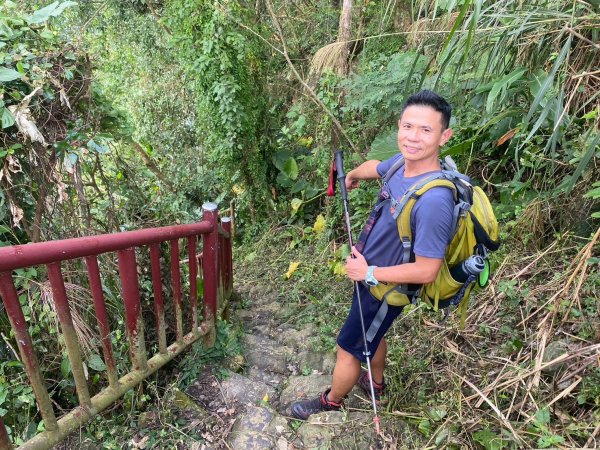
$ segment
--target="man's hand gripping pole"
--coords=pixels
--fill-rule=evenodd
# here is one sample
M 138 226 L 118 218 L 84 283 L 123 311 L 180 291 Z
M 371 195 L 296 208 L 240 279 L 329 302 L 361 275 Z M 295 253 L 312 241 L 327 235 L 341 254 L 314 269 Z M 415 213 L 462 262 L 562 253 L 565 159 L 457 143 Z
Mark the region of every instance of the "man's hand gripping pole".
M 370 361 L 370 352 L 368 348 L 360 294 L 358 282 L 354 282 L 354 288 L 356 292 L 362 333 L 364 345 L 364 349 L 363 353 L 366 359 L 372 403 L 374 414 L 373 420 L 377 434 L 380 434 L 380 420 L 378 416 L 371 366 Z M 343 151 L 339 150 L 335 152 L 335 167 L 337 174 L 337 178 L 340 188 L 343 204 L 344 216 L 349 240 L 350 248 L 354 246 L 351 227 L 348 204 L 348 198 L 345 178 L 346 178 L 343 167 Z

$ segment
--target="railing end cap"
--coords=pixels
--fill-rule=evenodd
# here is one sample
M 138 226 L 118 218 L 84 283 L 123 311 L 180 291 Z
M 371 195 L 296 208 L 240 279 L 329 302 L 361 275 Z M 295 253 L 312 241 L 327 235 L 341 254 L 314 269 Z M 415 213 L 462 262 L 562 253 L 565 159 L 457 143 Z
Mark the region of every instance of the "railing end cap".
M 207 202 L 202 205 L 202 209 L 208 211 L 212 212 L 216 211 L 218 207 L 216 203 L 212 202 Z
M 227 223 L 231 222 L 231 218 L 227 216 L 221 218 L 221 222 L 223 222 Z

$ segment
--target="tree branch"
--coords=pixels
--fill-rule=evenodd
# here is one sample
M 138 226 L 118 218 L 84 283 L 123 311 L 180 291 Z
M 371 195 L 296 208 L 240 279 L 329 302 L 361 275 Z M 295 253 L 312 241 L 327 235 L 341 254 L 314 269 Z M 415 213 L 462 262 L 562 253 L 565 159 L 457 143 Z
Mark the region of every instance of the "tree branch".
M 266 5 L 274 25 L 277 31 L 278 36 L 282 44 L 283 50 L 279 53 L 282 53 L 294 75 L 310 95 L 310 97 L 316 104 L 322 108 L 324 112 L 328 115 L 339 132 L 346 140 L 354 152 L 364 161 L 364 158 L 349 137 L 338 120 L 329 108 L 319 99 L 317 95 L 304 80 L 298 72 L 290 58 L 285 38 L 284 37 L 282 29 L 274 12 L 270 0 L 265 0 Z
M 162 182 L 167 186 L 172 189 L 173 187 L 170 181 L 165 177 L 152 159 L 148 155 L 145 149 L 137 142 L 133 141 L 133 147 L 143 161 L 145 166 Z

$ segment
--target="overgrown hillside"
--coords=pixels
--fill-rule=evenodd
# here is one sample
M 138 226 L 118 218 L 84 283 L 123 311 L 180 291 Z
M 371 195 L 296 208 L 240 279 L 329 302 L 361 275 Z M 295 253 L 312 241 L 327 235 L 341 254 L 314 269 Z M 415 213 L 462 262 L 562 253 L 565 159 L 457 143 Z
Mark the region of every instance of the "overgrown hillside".
M 493 284 L 476 298 L 464 331 L 441 324 L 422 307 L 395 325 L 390 356 L 393 397 L 386 413 L 407 415 L 430 446 L 499 448 L 595 446 L 599 435 L 600 375 L 597 344 L 600 340 L 599 291 L 600 157 L 600 9 L 597 1 L 409 0 L 359 3 L 285 0 L 231 1 L 188 0 L 6 1 L 0 5 L 0 242 L 1 246 L 196 221 L 203 201 L 216 201 L 224 210 L 235 204 L 240 274 L 276 286 L 298 306 L 297 322 L 315 321 L 321 333 L 312 345 L 331 346 L 350 299 L 335 292 L 344 283 L 343 262 L 347 250 L 339 201 L 325 196 L 333 150 L 344 149 L 348 169 L 366 159 L 383 159 L 395 152 L 397 112 L 407 95 L 424 87 L 446 95 L 453 107 L 453 137 L 444 151 L 489 194 L 500 222 L 504 245 L 495 257 Z M 57 339 L 57 323 L 45 269 L 19 271 L 16 285 L 57 406 L 74 399 L 73 386 L 64 380 L 70 372 L 63 343 Z M 35 433 L 41 422 L 22 372 L 8 318 L 0 305 L 0 412 L 17 443 Z M 68 287 L 94 389 L 102 387 L 102 362 L 90 312 L 91 298 L 83 267 L 72 265 Z M 351 192 L 352 223 L 357 234 L 376 198 L 375 184 Z M 113 262 L 100 260 L 101 267 L 115 274 L 105 282 L 115 329 L 125 317 Z M 150 321 L 152 294 L 148 273 L 143 272 L 142 301 Z M 127 352 L 123 334 L 114 336 L 117 358 Z

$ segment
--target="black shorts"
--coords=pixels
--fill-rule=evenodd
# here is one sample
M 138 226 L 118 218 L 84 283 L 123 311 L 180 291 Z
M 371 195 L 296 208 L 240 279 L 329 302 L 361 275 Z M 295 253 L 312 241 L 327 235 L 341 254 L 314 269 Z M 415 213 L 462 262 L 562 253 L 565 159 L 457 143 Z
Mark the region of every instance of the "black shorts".
M 352 305 L 347 318 L 339 333 L 337 340 L 337 344 L 343 349 L 351 354 L 364 363 L 366 363 L 364 340 L 360 322 L 360 316 L 356 289 L 354 290 Z M 360 291 L 361 303 L 365 329 L 366 332 L 369 328 L 382 303 L 373 297 L 362 283 L 357 283 Z M 393 306 L 389 305 L 388 311 L 379 329 L 375 335 L 372 341 L 368 343 L 368 347 L 371 359 L 374 355 L 381 340 L 394 321 L 403 310 L 403 306 Z

